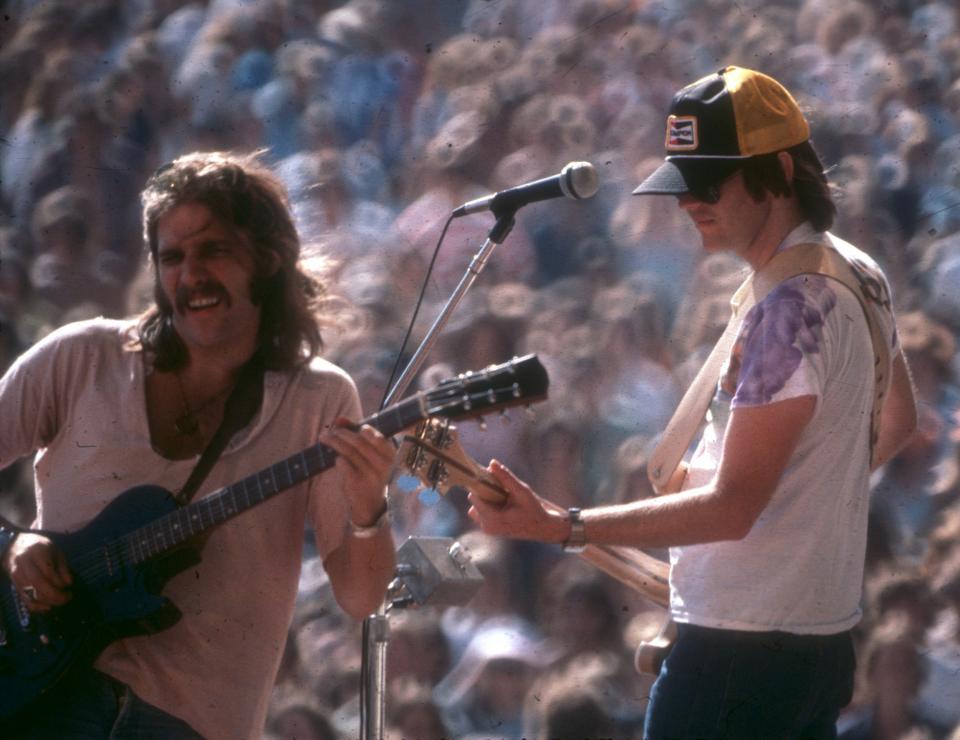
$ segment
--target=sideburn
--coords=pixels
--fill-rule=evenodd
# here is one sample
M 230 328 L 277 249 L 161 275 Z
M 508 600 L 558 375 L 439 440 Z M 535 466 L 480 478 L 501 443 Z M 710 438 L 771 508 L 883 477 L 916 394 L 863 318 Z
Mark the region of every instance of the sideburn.
M 154 296 L 156 311 L 155 319 L 151 321 L 150 335 L 148 345 L 155 355 L 154 366 L 158 371 L 167 372 L 181 369 L 186 366 L 187 358 L 186 348 L 173 326 L 173 308 L 160 286 L 159 279 L 155 279 L 154 290 Z
M 793 193 L 791 186 L 787 181 L 776 153 L 756 156 L 745 165 L 743 169 L 744 186 L 748 193 L 755 202 L 762 203 L 766 198 L 768 194 L 777 197 L 790 197 Z

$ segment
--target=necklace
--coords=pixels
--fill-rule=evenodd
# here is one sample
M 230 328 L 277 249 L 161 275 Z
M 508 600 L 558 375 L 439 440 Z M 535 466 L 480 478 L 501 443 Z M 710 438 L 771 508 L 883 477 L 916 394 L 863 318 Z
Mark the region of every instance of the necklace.
M 195 409 L 191 409 L 188 401 L 180 372 L 175 373 L 184 411 L 174 421 L 174 428 L 181 436 L 194 436 L 200 429 L 199 415 L 232 389 L 232 384 L 221 390 L 205 401 Z

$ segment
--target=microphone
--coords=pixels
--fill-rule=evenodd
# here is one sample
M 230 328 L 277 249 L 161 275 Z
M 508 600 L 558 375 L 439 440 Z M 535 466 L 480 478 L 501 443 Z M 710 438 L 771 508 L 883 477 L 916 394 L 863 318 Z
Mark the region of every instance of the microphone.
M 527 183 L 467 202 L 453 211 L 453 217 L 458 217 L 490 209 L 498 218 L 503 214 L 510 213 L 529 203 L 565 196 L 577 200 L 590 198 L 598 191 L 599 181 L 595 168 L 588 162 L 570 162 L 556 175 Z

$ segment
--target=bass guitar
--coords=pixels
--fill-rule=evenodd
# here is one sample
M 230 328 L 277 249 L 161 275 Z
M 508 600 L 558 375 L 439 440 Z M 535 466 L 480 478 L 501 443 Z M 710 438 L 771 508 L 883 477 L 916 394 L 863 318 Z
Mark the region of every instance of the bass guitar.
M 0 718 L 12 717 L 53 687 L 73 666 L 90 664 L 109 643 L 122 637 L 155 632 L 174 625 L 181 613 L 161 592 L 168 579 L 199 561 L 198 537 L 299 483 L 332 467 L 337 457 L 333 450 L 318 443 L 261 471 L 184 506 L 178 506 L 171 493 L 160 486 L 142 485 L 123 492 L 82 529 L 68 533 L 41 531 L 63 552 L 73 575 L 72 601 L 43 615 L 30 613 L 6 573 L 0 572 Z M 546 397 L 548 374 L 534 354 L 476 372 L 470 372 L 440 383 L 432 390 L 417 393 L 360 422 L 374 427 L 389 437 L 429 417 L 468 418 L 511 406 L 529 404 Z

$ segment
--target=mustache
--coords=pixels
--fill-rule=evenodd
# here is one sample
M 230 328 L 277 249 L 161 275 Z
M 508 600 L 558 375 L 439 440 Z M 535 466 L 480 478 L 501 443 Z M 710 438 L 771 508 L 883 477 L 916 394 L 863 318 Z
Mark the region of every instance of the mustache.
M 185 313 L 188 309 L 189 302 L 198 298 L 217 298 L 227 305 L 231 304 L 228 292 L 222 284 L 214 280 L 208 280 L 197 285 L 190 287 L 181 286 L 177 288 L 174 298 L 175 310 L 180 313 Z

